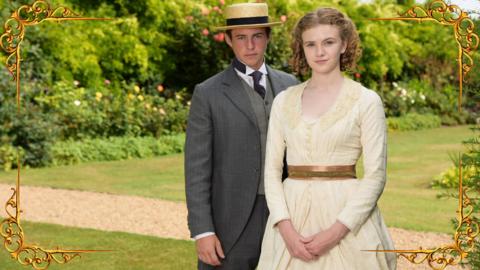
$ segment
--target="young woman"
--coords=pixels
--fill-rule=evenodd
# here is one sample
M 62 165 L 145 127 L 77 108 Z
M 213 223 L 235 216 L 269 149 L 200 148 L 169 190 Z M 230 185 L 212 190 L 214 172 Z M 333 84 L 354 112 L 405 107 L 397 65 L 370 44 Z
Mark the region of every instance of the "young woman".
M 304 74 L 311 70 L 311 78 L 304 83 L 291 87 L 277 96 L 273 104 L 268 131 L 265 170 L 265 192 L 270 214 L 263 242 L 259 270 L 285 269 L 368 270 L 396 268 L 396 254 L 369 252 L 363 250 L 394 249 L 393 244 L 378 208 L 377 201 L 382 193 L 386 178 L 386 129 L 383 105 L 378 95 L 360 84 L 343 76 L 341 72 L 353 68 L 359 56 L 359 37 L 353 22 L 342 13 L 332 8 L 321 8 L 305 15 L 296 25 L 292 47 L 294 51 L 293 64 L 294 70 Z M 356 179 L 355 164 L 363 154 L 364 177 L 360 180 Z M 282 167 L 285 150 L 287 154 L 289 177 L 282 183 Z

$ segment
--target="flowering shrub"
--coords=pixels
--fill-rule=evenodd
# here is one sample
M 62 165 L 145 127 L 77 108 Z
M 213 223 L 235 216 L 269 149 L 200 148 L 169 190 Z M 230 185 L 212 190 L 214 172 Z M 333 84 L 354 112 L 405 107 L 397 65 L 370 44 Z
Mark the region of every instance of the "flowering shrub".
M 379 91 L 385 106 L 386 114 L 389 117 L 399 117 L 410 113 L 425 114 L 433 114 L 439 116 L 443 125 L 452 125 L 470 123 L 474 122 L 474 118 L 470 116 L 468 111 L 458 112 L 457 107 L 458 90 L 455 87 L 448 85 L 441 89 L 433 89 L 428 82 L 416 80 L 411 80 L 407 82 L 392 82 L 391 84 L 385 85 Z
M 54 85 L 54 87 L 38 95 L 34 99 L 44 111 L 55 117 L 55 124 L 60 130 L 60 140 L 118 136 L 152 136 L 157 137 L 161 135 L 184 132 L 188 110 L 188 104 L 185 100 L 185 91 L 177 91 L 172 97 L 166 96 L 164 86 L 158 85 L 156 94 L 147 94 L 139 85 L 123 85 L 119 89 L 112 87 L 106 82 L 105 86 L 97 88 L 83 88 L 78 83 L 68 84 L 61 82 Z
M 443 172 L 434 178 L 431 184 L 432 188 L 443 189 L 458 189 L 459 183 L 459 171 L 458 167 L 453 166 Z M 464 179 L 463 183 L 468 185 L 470 181 L 474 175 L 477 169 L 473 167 L 467 167 L 463 169 L 462 174 Z
M 76 140 L 90 138 L 99 138 L 125 136 L 141 136 L 156 137 L 184 132 L 189 103 L 186 99 L 185 91 L 174 91 L 167 89 L 162 85 L 157 85 L 154 93 L 149 92 L 137 85 L 123 84 L 117 88 L 110 81 L 105 80 L 102 87 L 83 87 L 81 81 L 75 81 L 68 83 L 60 81 L 50 88 L 34 82 L 25 82 L 22 86 L 22 103 L 21 112 L 17 114 L 14 92 L 5 91 L 0 92 L 0 165 L 5 170 L 16 167 L 17 148 L 20 152 L 22 165 L 37 167 L 46 166 L 52 163 L 52 148 L 54 144 L 66 140 Z M 7 80 L 8 76 L 1 74 L 0 85 L 7 89 L 11 89 L 12 83 Z

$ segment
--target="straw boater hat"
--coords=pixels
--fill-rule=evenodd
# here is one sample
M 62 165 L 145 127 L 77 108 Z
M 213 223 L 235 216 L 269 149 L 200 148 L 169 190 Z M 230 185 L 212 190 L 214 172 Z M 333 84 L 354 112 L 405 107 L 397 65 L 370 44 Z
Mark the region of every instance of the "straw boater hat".
M 226 30 L 240 28 L 247 28 L 268 27 L 278 25 L 283 22 L 269 22 L 268 11 L 268 7 L 266 3 L 240 3 L 227 6 L 224 12 L 226 21 L 226 26 L 221 26 L 215 27 L 215 30 Z

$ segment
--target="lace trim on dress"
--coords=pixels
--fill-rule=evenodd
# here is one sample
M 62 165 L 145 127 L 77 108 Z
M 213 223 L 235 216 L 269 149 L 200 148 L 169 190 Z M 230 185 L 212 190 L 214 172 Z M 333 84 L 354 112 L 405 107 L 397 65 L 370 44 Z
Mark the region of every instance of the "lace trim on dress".
M 313 125 L 317 124 L 319 129 L 323 131 L 334 125 L 337 121 L 346 116 L 360 97 L 363 86 L 359 83 L 345 77 L 338 101 L 335 102 L 334 107 L 330 109 L 324 114 L 312 121 L 303 121 L 301 114 L 302 114 L 301 107 L 301 97 L 304 89 L 307 85 L 308 81 L 293 87 L 291 90 L 285 93 L 285 98 L 283 102 L 283 110 L 286 114 L 287 123 L 288 127 L 292 129 L 296 128 L 299 123 L 304 122 L 308 125 Z

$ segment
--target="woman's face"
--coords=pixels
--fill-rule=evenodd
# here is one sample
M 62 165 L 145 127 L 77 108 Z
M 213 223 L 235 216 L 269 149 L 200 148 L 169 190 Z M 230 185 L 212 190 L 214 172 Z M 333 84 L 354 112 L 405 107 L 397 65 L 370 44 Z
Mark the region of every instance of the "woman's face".
M 321 24 L 306 30 L 302 33 L 303 47 L 304 53 L 308 64 L 314 73 L 323 74 L 328 74 L 335 70 L 340 71 L 340 55 L 346 51 L 346 45 L 341 39 L 338 26 Z

